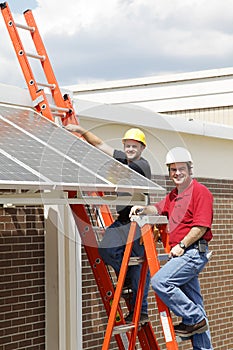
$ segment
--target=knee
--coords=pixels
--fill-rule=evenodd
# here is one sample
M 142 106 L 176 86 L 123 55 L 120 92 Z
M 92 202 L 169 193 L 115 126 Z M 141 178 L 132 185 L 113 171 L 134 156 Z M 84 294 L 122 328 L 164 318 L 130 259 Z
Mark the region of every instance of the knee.
M 107 263 L 109 259 L 109 258 L 111 255 L 109 250 L 111 249 L 99 247 L 98 250 L 99 254 L 105 263 Z
M 151 279 L 151 284 L 154 291 L 158 294 L 163 291 L 166 287 L 166 283 L 157 272 Z

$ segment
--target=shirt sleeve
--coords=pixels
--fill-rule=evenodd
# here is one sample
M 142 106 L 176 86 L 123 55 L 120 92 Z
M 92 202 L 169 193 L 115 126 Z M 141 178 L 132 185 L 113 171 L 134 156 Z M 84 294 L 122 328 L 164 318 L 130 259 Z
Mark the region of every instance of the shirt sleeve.
M 117 160 L 123 164 L 127 164 L 127 160 L 126 156 L 124 152 L 120 150 L 115 150 L 114 149 L 113 158 Z
M 161 200 L 161 201 L 156 203 L 155 206 L 157 210 L 159 215 L 164 215 L 168 217 L 169 208 L 167 206 L 167 195 L 166 197 Z
M 194 204 L 194 208 L 193 212 L 194 214 L 192 226 L 201 226 L 209 228 L 211 228 L 213 217 L 213 197 L 211 193 L 205 186 L 202 185 L 201 184 L 193 197 L 194 201 L 193 206 Z

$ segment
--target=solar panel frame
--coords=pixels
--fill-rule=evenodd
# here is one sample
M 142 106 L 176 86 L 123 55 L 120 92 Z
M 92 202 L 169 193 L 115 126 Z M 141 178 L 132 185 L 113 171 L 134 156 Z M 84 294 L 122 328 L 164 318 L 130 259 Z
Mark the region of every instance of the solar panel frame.
M 110 157 L 76 136 L 53 123 L 30 108 L 23 108 L 4 105 L 0 105 L 0 148 L 5 152 L 15 159 L 15 163 L 23 164 L 31 170 L 32 174 L 36 171 L 37 177 L 47 179 L 40 182 L 43 184 L 53 184 L 53 188 L 68 189 L 78 189 L 84 191 L 93 190 L 97 191 L 140 192 L 151 192 L 155 193 L 165 191 L 162 187 L 147 179 L 111 157 Z M 0 176 L 0 187 L 2 183 Z

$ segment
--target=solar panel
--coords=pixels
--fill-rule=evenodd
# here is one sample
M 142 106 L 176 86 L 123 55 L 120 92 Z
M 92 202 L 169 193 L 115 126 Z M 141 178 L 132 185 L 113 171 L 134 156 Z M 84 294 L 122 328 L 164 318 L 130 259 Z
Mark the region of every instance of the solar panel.
M 0 149 L 6 154 L 15 159 L 15 173 L 16 171 L 16 163 L 23 165 L 29 169 L 27 175 L 29 180 L 34 181 L 35 173 L 38 179 L 44 178 L 43 183 L 52 183 L 56 186 L 65 189 L 97 190 L 122 192 L 124 191 L 151 192 L 156 193 L 164 190 L 163 188 L 130 169 L 126 166 L 105 154 L 81 139 L 78 138 L 62 128 L 58 126 L 32 110 L 0 105 Z M 10 181 L 15 181 L 16 174 L 9 173 L 8 177 Z M 0 174 L 0 184 L 3 179 Z
M 1 188 L 9 189 L 16 188 L 18 184 L 21 188 L 23 186 L 27 188 L 35 188 L 35 189 L 39 187 L 44 189 L 51 188 L 52 184 L 38 174 L 34 174 L 29 170 L 8 157 L 4 154 L 0 153 L 0 180 Z

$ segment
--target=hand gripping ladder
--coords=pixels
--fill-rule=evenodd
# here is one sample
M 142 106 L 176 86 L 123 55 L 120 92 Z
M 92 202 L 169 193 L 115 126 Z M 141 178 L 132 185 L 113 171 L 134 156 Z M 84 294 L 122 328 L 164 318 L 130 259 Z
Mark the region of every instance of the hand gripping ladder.
M 160 262 L 159 264 L 160 257 L 157 252 L 154 240 L 153 230 L 153 226 L 159 224 L 163 224 L 167 222 L 167 218 L 162 216 L 146 216 L 133 216 L 123 259 L 116 289 L 113 301 L 108 323 L 102 348 L 102 350 L 108 350 L 111 338 L 112 335 L 124 332 L 130 332 L 130 337 L 128 350 L 135 350 L 136 338 L 138 332 L 140 315 L 145 281 L 147 272 L 149 266 L 151 277 L 160 269 Z M 136 231 L 137 223 L 141 228 L 141 234 L 145 250 L 144 260 L 142 266 L 141 273 L 132 324 L 115 327 L 115 318 L 127 270 L 130 260 L 131 252 Z M 175 334 L 170 312 L 166 305 L 155 295 L 156 299 L 166 346 L 168 350 L 177 350 L 178 346 L 176 340 Z M 149 349 L 159 349 L 156 339 L 154 345 L 150 343 L 151 347 Z
M 0 4 L 2 14 L 20 65 L 33 102 L 33 107 L 40 113 L 49 119 L 53 121 L 55 115 L 63 118 L 62 124 L 66 125 L 68 119 L 70 123 L 77 124 L 77 120 L 71 100 L 68 94 L 62 96 L 49 59 L 31 10 L 25 10 L 24 15 L 27 25 L 24 25 L 15 23 L 11 12 L 7 2 L 5 2 Z M 36 53 L 27 53 L 24 48 L 18 32 L 17 27 L 30 32 L 36 51 Z M 43 83 L 36 82 L 28 58 L 36 59 L 40 61 L 45 76 L 47 81 Z M 51 94 L 54 104 L 49 104 L 48 100 L 43 89 L 40 87 L 46 87 L 50 89 Z

